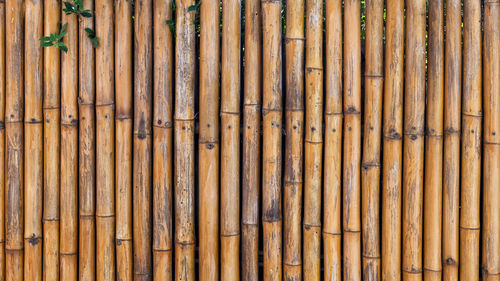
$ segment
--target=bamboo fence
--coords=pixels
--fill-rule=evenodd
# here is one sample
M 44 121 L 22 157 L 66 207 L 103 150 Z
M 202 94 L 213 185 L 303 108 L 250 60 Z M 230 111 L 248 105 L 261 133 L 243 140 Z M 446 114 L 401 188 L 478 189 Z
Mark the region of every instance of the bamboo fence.
M 6 0 L 0 2 L 0 280 L 98 280 L 232 280 L 258 281 L 338 280 L 359 281 L 439 280 L 485 281 L 500 280 L 500 2 L 496 0 L 285 0 Z

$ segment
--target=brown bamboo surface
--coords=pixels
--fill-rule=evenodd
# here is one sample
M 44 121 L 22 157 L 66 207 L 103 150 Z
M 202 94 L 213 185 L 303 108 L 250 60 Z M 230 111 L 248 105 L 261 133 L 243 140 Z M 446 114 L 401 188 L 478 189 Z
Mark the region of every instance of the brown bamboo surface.
M 207 280 L 280 281 L 320 280 L 375 281 L 425 280 L 500 281 L 500 0 L 287 0 L 61 0 L 0 0 L 0 280 L 92 281 Z

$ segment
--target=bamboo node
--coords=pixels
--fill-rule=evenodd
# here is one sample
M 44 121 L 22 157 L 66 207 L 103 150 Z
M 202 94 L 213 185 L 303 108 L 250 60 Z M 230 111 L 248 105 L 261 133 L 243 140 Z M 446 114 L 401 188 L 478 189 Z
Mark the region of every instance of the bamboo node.
M 306 230 L 310 230 L 312 228 L 321 228 L 321 224 L 317 225 L 312 224 L 308 224 L 304 223 L 303 226 Z
M 403 272 L 409 274 L 422 274 L 422 270 L 421 269 L 417 269 L 414 268 L 410 269 L 402 269 Z
M 129 239 L 116 239 L 116 245 L 118 245 L 118 246 L 122 245 L 123 242 L 131 242 L 132 240 L 132 238 L 127 238 Z
M 321 67 L 306 67 L 306 71 L 309 73 L 313 72 L 314 71 L 323 71 L 323 68 Z
M 424 271 L 430 272 L 434 272 L 439 273 L 443 271 L 439 269 L 435 270 L 437 269 L 432 269 L 424 267 L 423 270 Z
M 359 115 L 362 113 L 356 109 L 356 108 L 352 106 L 348 108 L 346 108 L 348 109 L 344 111 L 344 115 Z
M 293 41 L 305 41 L 305 38 L 293 37 L 286 37 L 285 35 L 284 40 L 285 44 L 286 44 Z
M 384 79 L 384 75 L 382 74 L 366 73 L 365 72 L 364 77 L 370 79 L 382 80 Z
M 369 170 L 371 168 L 380 168 L 380 166 L 381 166 L 379 162 L 364 162 L 366 163 L 362 163 L 362 168 L 365 170 Z
M 261 4 L 280 4 L 281 6 L 281 0 L 261 0 Z
M 461 131 L 454 128 L 447 128 L 444 130 L 445 136 L 456 134 L 459 134 L 460 132 Z

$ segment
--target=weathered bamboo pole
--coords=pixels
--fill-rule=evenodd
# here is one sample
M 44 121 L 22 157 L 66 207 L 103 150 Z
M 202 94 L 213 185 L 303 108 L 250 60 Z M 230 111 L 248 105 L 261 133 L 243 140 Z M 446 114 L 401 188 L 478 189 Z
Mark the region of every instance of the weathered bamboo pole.
M 195 4 L 194 0 L 176 0 L 176 41 L 175 49 L 177 50 L 175 60 L 175 102 L 174 125 L 175 134 L 174 143 L 174 195 L 175 235 L 175 280 L 186 280 L 195 281 L 195 260 L 194 252 L 195 248 L 194 215 L 194 122 L 194 91 L 196 54 L 195 49 L 195 28 L 194 21 L 196 11 L 188 8 Z
M 24 153 L 23 114 L 24 106 L 24 75 L 23 71 L 24 61 L 24 1 L 7 1 L 5 5 L 5 34 L 10 35 L 6 41 L 5 56 L 6 74 L 5 79 L 6 83 L 5 116 L 5 135 L 6 141 L 5 152 L 5 234 L 5 280 L 23 281 L 24 249 L 23 245 L 24 215 L 23 209 L 24 189 L 24 171 L 23 167 Z
M 500 181 L 500 94 L 500 56 L 500 34 L 499 30 L 500 26 L 500 6 L 498 0 L 484 0 L 483 68 L 484 81 L 483 84 L 484 116 L 483 175 L 483 223 L 484 227 L 482 243 L 482 280 L 488 281 L 500 279 L 500 208 L 497 207 L 500 203 L 500 190 L 497 185 Z
M 342 70 L 343 64 L 342 56 L 343 52 L 342 45 L 342 1 L 338 0 L 328 0 L 325 5 L 326 28 L 325 37 L 325 63 L 326 69 L 325 76 L 325 132 L 324 159 L 327 159 L 324 164 L 324 180 L 323 201 L 324 205 L 323 214 L 324 276 L 324 280 L 341 280 L 342 272 L 341 251 L 342 213 L 341 202 L 342 198 L 341 194 L 342 160 L 342 121 L 343 117 L 342 110 Z
M 366 67 L 364 76 L 365 82 L 365 105 L 363 149 L 362 171 L 361 175 L 362 183 L 362 231 L 363 243 L 362 247 L 363 265 L 363 280 L 371 281 L 380 280 L 380 168 L 381 141 L 382 121 L 383 75 L 383 24 L 384 0 L 373 0 L 366 2 Z
M 242 199 L 242 240 L 241 244 L 242 250 L 241 276 L 244 281 L 258 281 L 258 275 L 259 214 L 260 166 L 260 159 L 261 97 L 261 13 L 260 0 L 245 0 L 245 46 L 244 89 L 242 157 Z
M 200 83 L 199 92 L 199 120 L 200 124 L 199 141 L 199 163 L 198 167 L 199 179 L 199 262 L 199 281 L 219 280 L 219 161 L 219 74 L 220 34 L 219 30 L 220 16 L 220 2 L 216 0 L 207 0 L 201 5 L 200 14 L 200 58 L 199 79 Z
M 152 84 L 153 72 L 153 4 L 152 0 L 137 0 L 135 4 L 134 61 L 134 124 L 133 157 L 133 226 L 134 280 L 152 280 L 152 203 L 152 139 L 152 131 L 153 89 Z
M 127 0 L 120 0 L 115 2 L 115 31 L 114 35 L 115 45 L 115 86 L 116 100 L 115 123 L 116 132 L 115 139 L 116 159 L 115 174 L 116 192 L 115 190 L 116 217 L 116 276 L 117 280 L 129 281 L 133 279 L 132 224 L 132 165 L 133 115 L 133 53 L 132 48 L 133 44 L 132 39 L 133 35 L 132 6 Z
M 221 235 L 221 280 L 239 280 L 240 252 L 240 68 L 241 14 L 241 0 L 227 0 L 222 2 L 223 23 L 222 30 L 222 48 L 221 65 L 222 69 L 221 82 L 221 106 L 220 110 L 221 126 L 221 209 Z
M 42 110 L 43 100 L 43 63 L 42 50 L 38 39 L 43 36 L 43 3 L 39 1 L 27 1 L 25 4 L 26 13 L 25 22 L 25 77 L 25 89 L 24 96 L 25 100 L 24 119 L 25 146 L 24 163 L 25 179 L 24 242 L 24 257 L 25 261 L 24 272 L 24 280 L 42 280 L 42 227 L 43 193 L 43 114 Z
M 483 113 L 482 98 L 481 93 L 482 89 L 481 80 L 482 71 L 481 42 L 481 3 L 477 1 L 465 0 L 464 5 L 464 26 L 463 44 L 464 48 L 463 67 L 462 135 L 461 139 L 462 143 L 461 172 L 461 200 L 460 223 L 460 280 L 478 281 L 480 274 L 480 261 L 479 257 L 480 249 L 480 205 L 481 183 L 481 144 Z
M 5 82 L 6 77 L 5 38 L 6 24 L 5 1 L 0 2 L 0 280 L 5 280 L 5 224 L 5 208 L 4 210 L 5 202 L 5 153 L 6 149 L 5 142 L 5 111 L 6 87 Z
M 73 15 L 66 15 L 62 13 L 62 22 L 67 23 L 67 29 L 68 33 L 64 36 L 64 41 L 69 50 L 68 53 L 61 53 L 61 71 L 64 75 L 61 76 L 61 153 L 60 155 L 61 171 L 60 216 L 61 214 L 60 237 L 60 280 L 74 281 L 78 280 L 78 180 L 78 71 L 78 19 Z
M 427 117 L 426 122 L 425 167 L 424 204 L 423 252 L 424 256 L 423 263 L 424 279 L 432 281 L 440 281 L 442 274 L 441 243 L 442 235 L 442 209 L 443 141 L 443 107 L 444 97 L 443 93 L 444 87 L 444 27 L 443 0 L 435 0 L 430 2 L 429 11 L 429 46 L 428 61 L 427 106 L 426 110 Z
M 172 149 L 173 145 L 172 138 L 173 122 L 172 118 L 173 108 L 173 55 L 172 33 L 165 21 L 172 18 L 171 1 L 161 1 L 155 0 L 153 4 L 154 18 L 153 50 L 154 56 L 153 66 L 154 72 L 153 98 L 154 102 L 153 121 L 153 242 L 153 274 L 154 280 L 172 280 L 172 238 L 173 233 L 172 193 L 173 189 L 172 174 Z
M 282 280 L 282 211 L 281 206 L 282 168 L 282 82 L 281 19 L 281 0 L 273 1 L 261 0 L 262 15 L 263 49 L 263 68 L 262 72 L 263 84 L 262 127 L 263 131 L 262 170 L 262 207 L 264 262 L 264 281 Z
M 285 106 L 286 130 L 284 172 L 283 233 L 283 272 L 285 280 L 302 280 L 302 228 L 301 224 L 302 218 L 303 170 L 304 104 L 304 43 L 305 39 L 304 28 L 304 11 L 305 1 L 300 0 L 287 1 L 286 10 L 286 17 L 287 25 L 285 37 L 286 77 L 286 102 Z
M 115 195 L 114 161 L 115 159 L 114 146 L 114 68 L 113 7 L 113 0 L 96 0 L 95 5 L 95 19 L 96 35 L 99 39 L 99 46 L 96 50 L 95 56 L 96 76 L 96 234 L 96 281 L 113 281 L 115 277 Z
M 401 279 L 401 203 L 402 162 L 403 104 L 403 62 L 404 56 L 403 52 L 404 28 L 404 2 L 399 0 L 387 0 L 386 6 L 387 12 L 385 35 L 391 35 L 386 37 L 385 61 L 384 101 L 383 112 L 383 162 L 382 171 L 383 175 L 382 182 L 382 234 L 381 238 L 382 254 L 382 280 L 392 281 Z
M 60 73 L 60 50 L 57 48 L 44 48 L 44 64 L 43 75 L 44 79 L 43 86 L 44 93 L 43 102 L 43 113 L 44 117 L 43 128 L 44 159 L 43 168 L 44 182 L 43 205 L 43 279 L 48 281 L 59 280 L 59 225 L 60 212 L 59 208 L 60 202 Z M 60 2 L 56 0 L 48 0 L 44 2 L 44 34 L 48 34 L 58 32 L 60 28 L 60 17 L 61 11 Z

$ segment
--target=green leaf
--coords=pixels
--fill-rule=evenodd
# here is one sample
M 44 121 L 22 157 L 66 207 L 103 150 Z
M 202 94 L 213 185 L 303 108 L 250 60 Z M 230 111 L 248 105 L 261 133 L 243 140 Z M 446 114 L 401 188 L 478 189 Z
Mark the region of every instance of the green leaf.
M 45 42 L 40 45 L 42 47 L 48 47 L 53 46 L 53 43 L 51 42 Z
M 57 47 L 66 53 L 68 52 L 68 48 L 67 47 L 63 42 L 59 42 L 57 46 Z
M 195 11 L 197 10 L 197 5 L 195 4 L 188 7 L 188 12 Z
M 50 37 L 46 36 L 44 37 L 39 38 L 40 41 L 51 41 Z
M 99 44 L 99 42 L 97 37 L 93 37 L 95 38 L 91 38 L 91 40 L 93 44 L 94 48 L 97 48 Z
M 92 16 L 92 14 L 90 10 L 83 10 L 85 11 L 81 11 L 80 14 L 81 16 L 87 18 L 91 18 Z

